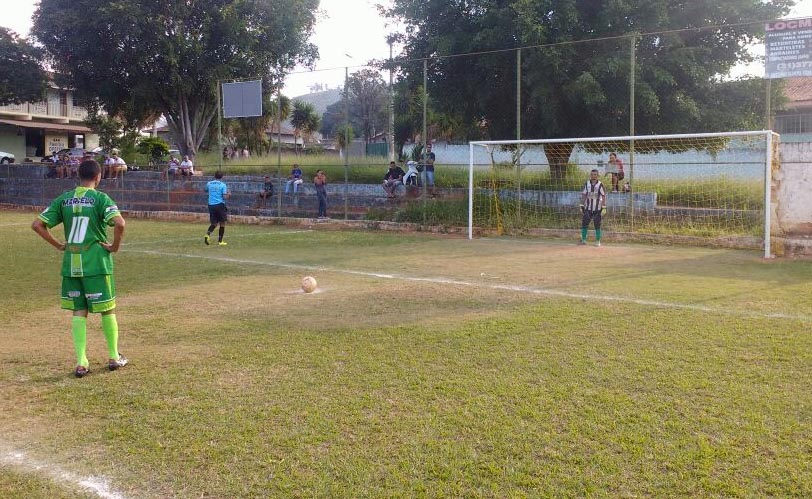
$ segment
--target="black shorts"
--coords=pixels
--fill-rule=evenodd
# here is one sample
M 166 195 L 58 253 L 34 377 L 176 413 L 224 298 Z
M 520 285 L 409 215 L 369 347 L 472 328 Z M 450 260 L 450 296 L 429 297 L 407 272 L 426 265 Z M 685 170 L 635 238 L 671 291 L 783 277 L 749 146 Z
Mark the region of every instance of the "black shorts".
M 623 180 L 625 177 L 624 172 L 620 171 L 622 172 L 613 173 L 613 175 L 617 177 L 618 180 Z
M 601 229 L 602 215 L 601 209 L 593 211 L 585 210 L 582 216 L 582 228 L 586 228 L 589 226 L 590 222 L 594 223 L 594 227 L 597 231 Z
M 223 203 L 215 205 L 208 205 L 209 212 L 210 216 L 210 223 L 213 224 L 223 223 L 227 222 L 227 206 Z

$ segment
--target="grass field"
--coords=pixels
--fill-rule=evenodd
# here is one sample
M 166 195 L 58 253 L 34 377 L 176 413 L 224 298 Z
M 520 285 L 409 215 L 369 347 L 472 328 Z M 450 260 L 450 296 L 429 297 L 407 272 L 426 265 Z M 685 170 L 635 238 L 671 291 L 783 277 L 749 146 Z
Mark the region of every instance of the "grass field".
M 112 374 L 103 369 L 106 351 L 97 316 L 88 321 L 91 375 L 75 380 L 68 312 L 58 309 L 60 255 L 29 230 L 35 213 L 0 212 L 6 267 L 0 285 L 4 331 L 0 339 L 0 497 L 162 497 L 811 497 L 812 489 L 812 262 L 787 260 L 763 261 L 757 252 L 637 245 L 578 246 L 534 240 L 463 239 L 416 234 L 347 232 L 264 226 L 229 226 L 226 247 L 204 247 L 201 239 L 206 226 L 130 219 L 124 247 L 116 257 L 121 350 L 132 364 Z M 316 276 L 320 291 L 306 296 L 298 288 L 301 276 Z

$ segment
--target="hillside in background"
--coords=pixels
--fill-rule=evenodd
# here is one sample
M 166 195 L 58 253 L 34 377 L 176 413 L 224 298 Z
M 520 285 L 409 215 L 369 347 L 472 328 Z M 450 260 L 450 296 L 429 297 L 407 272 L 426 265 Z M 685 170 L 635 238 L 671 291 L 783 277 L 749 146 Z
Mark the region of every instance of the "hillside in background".
M 297 100 L 309 103 L 313 105 L 318 116 L 321 117 L 327 109 L 327 107 L 341 100 L 343 96 L 342 89 L 336 88 L 293 97 L 290 99 L 293 101 Z

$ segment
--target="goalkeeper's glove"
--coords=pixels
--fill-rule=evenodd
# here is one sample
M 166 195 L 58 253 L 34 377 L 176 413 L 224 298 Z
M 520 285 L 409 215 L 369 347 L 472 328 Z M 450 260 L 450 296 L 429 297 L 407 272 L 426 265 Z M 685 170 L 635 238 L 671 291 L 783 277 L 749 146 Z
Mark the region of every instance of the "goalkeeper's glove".
M 607 210 L 605 206 L 601 208 L 601 214 L 604 215 L 606 214 Z
M 584 204 L 580 204 L 579 207 L 581 212 L 584 213 L 585 209 Z

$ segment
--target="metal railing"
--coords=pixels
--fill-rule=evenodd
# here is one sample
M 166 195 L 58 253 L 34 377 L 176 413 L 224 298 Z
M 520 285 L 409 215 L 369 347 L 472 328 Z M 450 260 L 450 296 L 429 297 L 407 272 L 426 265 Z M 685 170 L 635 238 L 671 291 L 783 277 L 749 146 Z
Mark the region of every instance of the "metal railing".
M 58 103 L 38 102 L 33 103 L 13 104 L 4 105 L 0 106 L 0 112 L 4 112 L 17 114 L 36 115 L 50 117 L 57 117 L 81 120 L 85 119 L 89 113 L 85 108 L 78 106 L 69 106 L 65 104 Z

